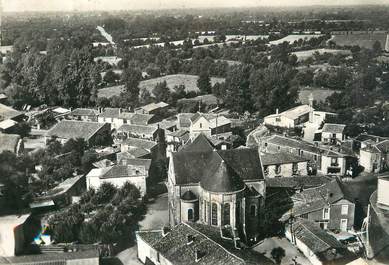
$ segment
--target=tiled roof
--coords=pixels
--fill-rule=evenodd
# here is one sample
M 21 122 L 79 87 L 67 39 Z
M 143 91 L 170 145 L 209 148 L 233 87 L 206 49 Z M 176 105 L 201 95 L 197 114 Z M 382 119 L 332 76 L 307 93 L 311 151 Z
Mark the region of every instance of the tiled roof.
M 90 122 L 81 121 L 67 120 L 61 120 L 60 122 L 47 132 L 47 136 L 55 136 L 60 138 L 69 139 L 84 138 L 82 139 L 88 140 L 98 131 L 105 125 L 104 123 Z
M 332 204 L 342 199 L 346 198 L 341 187 L 339 182 L 336 179 L 329 182 L 318 187 L 312 188 L 307 189 L 293 196 L 293 200 L 296 202 L 293 211 L 296 216 L 318 210 L 322 209 L 325 205 Z
M 295 237 L 304 243 L 312 252 L 321 257 L 324 256 L 320 254 L 327 254 L 326 251 L 333 249 L 343 249 L 345 248 L 337 239 L 320 228 L 318 224 L 312 222 L 301 218 L 297 218 L 297 219 L 293 224 L 293 229 Z
M 0 153 L 4 151 L 7 151 L 16 152 L 17 146 L 21 138 L 19 135 L 13 134 L 6 134 L 0 133 Z
M 346 126 L 345 124 L 337 124 L 325 123 L 322 129 L 322 132 L 337 133 L 343 133 L 344 130 Z
M 209 121 L 210 123 L 210 128 L 214 128 L 222 126 L 229 124 L 231 124 L 231 120 L 230 120 L 223 116 L 219 116 L 215 118 L 214 118 Z
M 173 132 L 168 132 L 165 134 L 175 137 L 182 137 L 186 134 L 189 134 L 189 132 L 185 130 L 177 130 Z
M 176 184 L 200 183 L 200 179 L 204 186 L 210 188 L 208 185 L 210 180 L 205 180 L 200 178 L 213 178 L 214 173 L 220 177 L 211 183 L 212 190 L 219 189 L 220 191 L 240 187 L 242 180 L 256 180 L 263 179 L 263 175 L 259 158 L 258 151 L 255 149 L 238 149 L 214 151 L 210 144 L 204 144 L 202 148 L 198 148 L 200 145 L 195 146 L 195 148 L 188 147 L 176 153 L 173 153 L 172 159 L 175 172 Z M 201 135 L 195 139 L 194 145 L 197 139 L 205 139 Z M 214 186 L 216 183 L 220 185 L 219 187 Z M 202 144 L 207 142 L 201 140 Z M 221 166 L 224 162 L 225 166 Z M 238 175 L 239 179 L 236 178 Z
M 199 134 L 193 141 L 193 142 L 183 146 L 183 148 L 179 151 L 186 152 L 204 152 L 211 151 L 215 149 L 211 141 L 203 134 Z
M 225 265 L 246 264 L 244 260 L 233 254 L 219 244 L 214 241 L 188 224 L 182 223 L 173 228 L 169 233 L 162 237 L 154 231 L 151 231 L 151 235 L 145 235 L 150 232 L 138 232 L 138 235 L 147 242 L 157 251 L 173 264 L 184 264 L 189 265 L 202 264 Z M 196 262 L 196 251 L 200 251 L 202 258 Z M 189 244 L 188 243 L 187 235 L 193 236 L 193 243 Z
M 178 123 L 179 128 L 189 128 L 191 124 L 191 118 L 196 114 L 192 113 L 180 113 L 177 115 Z
M 308 188 L 317 187 L 329 182 L 330 182 L 330 178 L 329 177 L 315 176 L 295 176 L 295 177 L 273 178 L 267 178 L 266 181 L 266 186 L 270 188 L 287 188 L 298 189 L 302 188 L 304 189 Z
M 12 119 L 21 115 L 23 115 L 24 114 L 10 107 L 0 103 L 0 121 L 8 119 Z
M 158 144 L 157 143 L 153 141 L 150 141 L 137 138 L 132 138 L 130 137 L 123 141 L 123 144 L 127 145 L 131 147 L 135 147 L 144 149 L 149 151 L 154 147 Z
M 150 134 L 154 134 L 157 130 L 158 129 L 156 126 L 148 125 L 150 126 L 142 125 L 124 124 L 118 129 L 118 132 L 122 132 L 139 134 L 143 134 L 147 135 Z
M 139 125 L 148 125 L 154 117 L 154 115 L 148 114 L 143 114 L 135 113 L 135 115 L 134 113 L 130 119 L 130 123 L 132 124 Z
M 50 198 L 58 196 L 65 193 L 75 185 L 80 182 L 83 181 L 85 184 L 85 180 L 84 175 L 81 175 L 73 177 L 67 179 L 49 191 L 48 192 L 45 196 L 37 198 L 39 200 L 47 199 Z
M 77 108 L 73 110 L 70 114 L 70 115 L 77 116 L 96 116 L 98 115 L 98 111 L 94 109 L 82 108 Z
M 305 162 L 310 160 L 299 156 L 294 155 L 290 153 L 282 152 L 279 153 L 275 154 L 268 154 L 268 153 L 261 155 L 261 159 L 262 165 L 268 165 L 285 164 L 292 163 Z
M 279 116 L 284 116 L 290 119 L 294 120 L 298 118 L 303 115 L 307 114 L 312 109 L 308 106 L 310 105 L 302 105 L 298 106 L 282 112 L 278 114 L 273 114 L 266 117 L 264 118 L 267 118 Z
M 18 122 L 15 121 L 10 119 L 8 119 L 6 120 L 0 121 L 0 129 L 5 130 L 10 128 L 16 125 Z
M 170 105 L 164 102 L 160 102 L 158 103 L 151 103 L 147 105 L 141 107 L 138 109 L 142 109 L 148 112 L 156 110 L 160 108 L 163 108 L 168 106 Z
M 300 149 L 314 153 L 319 153 L 321 152 L 320 148 L 316 147 L 313 145 L 303 141 L 285 137 L 283 136 L 278 135 L 274 135 L 270 137 L 264 142 L 266 142 L 278 145 L 282 147 L 282 146 L 286 146 L 298 149 Z
M 18 256 L 12 257 L 0 257 L 0 264 L 36 264 L 40 264 L 44 262 L 52 262 L 44 264 L 51 264 L 55 265 L 62 264 L 66 264 L 65 260 L 79 260 L 95 258 L 99 258 L 99 252 L 96 250 L 89 250 L 85 251 L 68 252 L 60 253 L 39 254 L 35 255 Z
M 140 171 L 137 170 L 128 166 L 117 165 L 113 165 L 115 166 L 110 167 L 110 169 L 101 176 L 100 177 L 101 179 L 116 178 L 125 178 L 129 177 L 140 176 L 144 175 L 144 172 Z
M 385 140 L 381 142 L 379 142 L 379 143 L 375 145 L 381 152 L 386 153 L 389 151 L 389 140 Z
M 140 166 L 144 166 L 146 170 L 149 170 L 151 163 L 151 159 L 144 159 L 132 158 L 134 159 L 128 158 L 122 158 L 119 162 L 118 160 L 118 164 L 123 165 L 129 165 Z

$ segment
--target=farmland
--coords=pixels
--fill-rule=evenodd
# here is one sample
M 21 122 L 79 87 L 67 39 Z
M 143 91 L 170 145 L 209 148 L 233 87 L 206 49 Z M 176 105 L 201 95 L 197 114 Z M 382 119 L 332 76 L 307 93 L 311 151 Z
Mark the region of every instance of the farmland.
M 333 35 L 331 39 L 331 41 L 335 42 L 337 45 L 342 46 L 352 46 L 357 45 L 361 47 L 368 48 L 372 48 L 374 43 L 377 41 L 381 42 L 380 43 L 382 48 L 384 48 L 385 47 L 386 39 L 387 34 L 383 33 L 366 33 L 362 34 L 358 34 L 338 35 Z
M 304 39 L 308 40 L 312 38 L 317 38 L 324 35 L 318 34 L 310 34 L 302 35 L 292 34 L 278 40 L 272 41 L 269 42 L 270 45 L 276 45 L 280 44 L 284 42 L 287 42 L 291 44 L 294 42 L 299 40 L 300 39 Z
M 327 53 L 336 54 L 347 55 L 351 55 L 351 51 L 347 50 L 333 49 L 328 49 L 322 48 L 324 49 L 315 49 L 303 51 L 293 52 L 292 54 L 296 55 L 299 62 L 307 59 L 310 57 L 312 57 L 315 52 L 317 52 L 321 54 Z
M 141 90 L 147 89 L 151 93 L 155 86 L 159 83 L 166 81 L 167 85 L 172 92 L 174 88 L 174 86 L 185 85 L 186 91 L 188 92 L 193 91 L 198 92 L 199 90 L 197 86 L 197 82 L 198 76 L 195 75 L 178 74 L 174 75 L 169 75 L 152 79 L 141 81 L 139 86 Z M 115 95 L 119 95 L 122 91 L 124 87 L 122 84 L 117 86 L 103 88 L 99 90 L 98 97 L 105 97 L 109 98 Z M 211 84 L 213 85 L 217 83 L 221 83 L 225 81 L 225 78 L 221 78 L 211 77 Z

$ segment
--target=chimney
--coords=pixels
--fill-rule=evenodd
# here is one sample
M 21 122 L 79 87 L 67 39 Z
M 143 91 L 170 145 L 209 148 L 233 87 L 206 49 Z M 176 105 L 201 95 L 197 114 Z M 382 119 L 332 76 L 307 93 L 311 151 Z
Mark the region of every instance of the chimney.
M 205 253 L 201 252 L 200 250 L 196 250 L 195 253 L 195 262 L 199 262 L 201 259 L 201 258 L 205 256 Z
M 279 114 L 279 110 L 280 109 L 276 108 L 276 114 Z
M 119 116 L 122 112 L 122 109 L 120 107 L 119 110 Z
M 170 231 L 170 227 L 168 227 L 164 226 L 162 229 L 162 236 L 165 237 Z
M 192 235 L 187 235 L 187 245 L 189 245 L 193 243 L 194 241 L 194 236 Z

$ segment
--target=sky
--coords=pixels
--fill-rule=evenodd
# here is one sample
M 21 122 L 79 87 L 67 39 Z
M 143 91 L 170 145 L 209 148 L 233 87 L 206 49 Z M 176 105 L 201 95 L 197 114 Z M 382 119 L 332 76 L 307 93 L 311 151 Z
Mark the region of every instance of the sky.
M 159 9 L 186 8 L 202 8 L 225 7 L 240 7 L 263 6 L 275 6 L 279 7 L 288 6 L 330 5 L 349 5 L 372 4 L 389 4 L 389 0 L 0 0 L 3 4 L 3 8 L 4 12 L 26 11 L 71 11 L 114 10 Z

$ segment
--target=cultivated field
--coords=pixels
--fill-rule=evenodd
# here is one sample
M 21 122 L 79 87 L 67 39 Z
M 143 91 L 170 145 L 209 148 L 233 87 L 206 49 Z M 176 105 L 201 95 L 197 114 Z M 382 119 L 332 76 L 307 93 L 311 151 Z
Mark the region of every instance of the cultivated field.
M 197 86 L 197 82 L 198 76 L 195 75 L 177 74 L 175 75 L 169 75 L 152 79 L 141 81 L 139 86 L 141 90 L 146 89 L 151 93 L 155 86 L 159 83 L 166 81 L 169 88 L 172 92 L 175 86 L 184 85 L 187 92 L 193 91 L 198 92 L 199 90 Z M 122 91 L 124 86 L 122 84 L 117 86 L 109 87 L 100 89 L 98 93 L 98 97 L 105 97 L 109 98 L 115 95 L 119 95 Z M 213 85 L 217 83 L 221 83 L 225 81 L 225 78 L 221 78 L 211 77 L 211 84 Z
M 312 38 L 317 38 L 323 35 L 319 34 L 308 34 L 302 35 L 292 34 L 278 40 L 272 41 L 269 42 L 270 45 L 276 45 L 280 44 L 284 42 L 292 43 L 301 39 L 305 40 L 304 39 L 308 40 Z
M 387 35 L 383 33 L 367 33 L 365 34 L 360 34 L 338 35 L 333 35 L 331 39 L 331 41 L 335 42 L 337 45 L 342 46 L 352 46 L 357 45 L 361 47 L 370 48 L 372 48 L 374 43 L 377 41 L 381 42 L 380 43 L 382 48 L 385 48 L 386 38 Z
M 319 52 L 321 54 L 327 53 L 336 54 L 347 55 L 351 55 L 351 51 L 349 50 L 332 49 L 328 49 L 325 48 L 321 49 L 316 49 L 308 50 L 304 51 L 292 52 L 292 54 L 296 55 L 298 59 L 298 61 L 303 61 L 309 58 L 310 57 L 312 57 L 315 52 Z
M 320 102 L 324 102 L 326 98 L 333 94 L 334 93 L 339 91 L 330 89 L 323 88 L 303 87 L 302 87 L 299 93 L 299 94 L 298 100 L 303 104 L 309 104 L 309 97 L 312 92 L 313 96 L 313 97 L 315 101 Z

